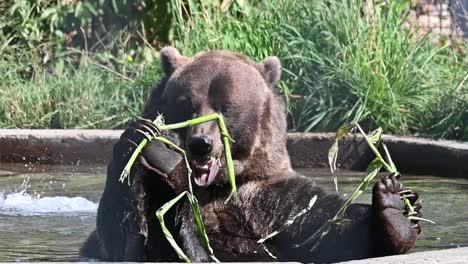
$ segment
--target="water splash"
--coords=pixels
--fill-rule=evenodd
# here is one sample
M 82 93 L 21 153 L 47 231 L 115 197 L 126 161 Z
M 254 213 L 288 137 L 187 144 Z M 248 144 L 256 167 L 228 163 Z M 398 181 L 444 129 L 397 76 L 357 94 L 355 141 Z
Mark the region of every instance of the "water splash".
M 81 197 L 68 197 L 64 196 L 44 197 L 40 197 L 40 195 L 35 194 L 31 195 L 27 191 L 30 186 L 29 183 L 29 176 L 23 180 L 22 185 L 13 192 L 6 194 L 0 191 L 0 214 L 15 215 L 33 215 L 53 213 L 92 213 L 96 212 L 98 204 Z

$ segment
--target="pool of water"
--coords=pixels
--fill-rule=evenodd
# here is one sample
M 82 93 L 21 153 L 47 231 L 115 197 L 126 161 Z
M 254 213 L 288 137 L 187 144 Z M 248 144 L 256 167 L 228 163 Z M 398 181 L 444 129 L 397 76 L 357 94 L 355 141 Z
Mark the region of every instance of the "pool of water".
M 42 166 L 27 164 L 0 164 L 0 261 L 77 261 L 78 248 L 94 228 L 97 205 L 105 183 L 105 166 Z M 423 232 L 413 251 L 420 251 L 468 246 L 468 179 L 450 179 L 428 176 L 403 176 L 404 184 L 418 191 L 422 201 L 424 217 L 436 221 L 436 225 L 423 223 Z M 341 195 L 345 196 L 351 192 L 362 177 L 362 173 L 342 171 L 339 177 L 339 190 Z M 301 170 L 301 172 L 315 178 L 317 182 L 331 191 L 335 190 L 328 170 L 307 170 Z M 358 199 L 362 202 L 370 202 L 370 194 L 366 193 Z

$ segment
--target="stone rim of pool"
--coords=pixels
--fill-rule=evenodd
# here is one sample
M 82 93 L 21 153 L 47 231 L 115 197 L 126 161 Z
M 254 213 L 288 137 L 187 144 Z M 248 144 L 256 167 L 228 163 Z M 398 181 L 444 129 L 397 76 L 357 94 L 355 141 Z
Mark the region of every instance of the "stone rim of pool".
M 66 130 L 32 129 L 0 129 L 0 162 L 30 162 L 38 164 L 86 164 L 107 163 L 110 158 L 113 146 L 123 130 L 82 130 L 76 129 Z M 412 137 L 398 137 L 384 134 L 383 139 L 387 146 L 397 167 L 402 173 L 439 175 L 446 177 L 459 177 L 468 178 L 468 142 L 463 142 L 444 140 L 434 140 Z M 335 140 L 335 133 L 288 133 L 288 148 L 291 158 L 294 167 L 309 168 L 322 168 L 328 166 L 328 150 Z M 342 142 L 340 157 L 338 163 L 341 169 L 364 170 L 369 162 L 374 158 L 373 154 L 363 141 L 361 135 L 352 135 L 345 138 Z

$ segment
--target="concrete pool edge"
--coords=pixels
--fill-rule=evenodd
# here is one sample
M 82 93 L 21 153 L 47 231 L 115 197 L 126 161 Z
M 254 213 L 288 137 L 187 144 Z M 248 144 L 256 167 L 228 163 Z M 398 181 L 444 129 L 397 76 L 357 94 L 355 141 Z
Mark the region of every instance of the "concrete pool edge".
M 407 254 L 367 259 L 342 262 L 337 263 L 339 264 L 394 264 L 398 263 L 405 264 L 433 263 L 444 264 L 464 264 L 468 262 L 468 247 L 463 247 L 461 248 L 457 248 L 441 250 L 419 252 Z M 96 262 L 52 262 L 57 264 L 64 263 L 72 263 L 76 264 L 85 263 L 113 263 L 111 262 Z M 31 263 L 29 264 L 38 263 L 52 263 L 50 262 L 15 262 L 18 263 Z M 265 262 L 242 262 L 243 263 L 267 263 Z M 297 262 L 280 262 L 283 263 L 299 263 Z M 125 262 L 128 263 L 139 263 L 137 262 Z M 10 262 L 0 262 L 1 263 L 12 263 Z M 231 262 L 233 264 L 241 262 Z
M 441 250 L 427 251 L 413 253 L 401 255 L 390 256 L 384 257 L 350 261 L 339 263 L 346 264 L 388 264 L 403 263 L 407 264 L 428 263 L 453 264 L 463 264 L 468 263 L 468 247 L 463 247 L 461 248 L 457 248 Z
M 49 164 L 82 164 L 107 163 L 111 156 L 112 146 L 118 139 L 123 130 L 87 130 L 73 129 L 69 130 L 27 129 L 0 129 L 0 162 L 27 162 Z M 468 142 L 461 142 L 442 140 L 434 140 L 411 137 L 401 137 L 386 135 L 383 138 L 388 147 L 394 161 L 399 169 L 403 172 L 418 174 L 433 174 L 445 176 L 468 177 Z M 288 147 L 294 167 L 317 168 L 328 166 L 328 150 L 335 140 L 335 133 L 288 133 Z M 343 169 L 363 170 L 373 158 L 373 154 L 363 141 L 361 136 L 347 136 L 341 143 L 339 165 Z

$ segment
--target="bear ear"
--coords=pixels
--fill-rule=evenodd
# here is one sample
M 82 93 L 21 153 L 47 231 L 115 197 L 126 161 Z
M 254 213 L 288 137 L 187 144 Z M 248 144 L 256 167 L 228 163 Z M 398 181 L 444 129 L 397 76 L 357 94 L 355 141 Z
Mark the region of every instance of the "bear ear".
M 170 47 L 165 47 L 161 49 L 160 53 L 161 65 L 166 75 L 167 76 L 171 75 L 176 69 L 184 64 L 188 61 L 188 58 L 181 55 L 177 49 L 169 46 Z
M 273 56 L 265 58 L 262 63 L 263 65 L 264 75 L 265 79 L 270 86 L 274 87 L 281 77 L 282 68 L 281 63 L 278 57 L 274 56 Z

